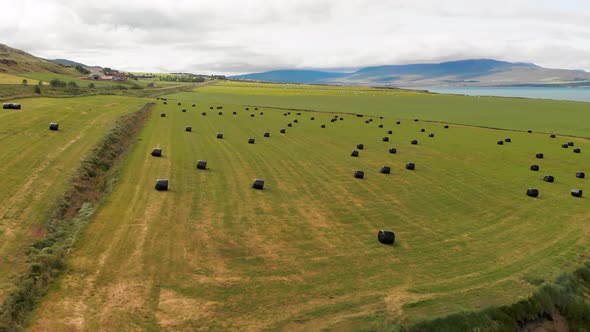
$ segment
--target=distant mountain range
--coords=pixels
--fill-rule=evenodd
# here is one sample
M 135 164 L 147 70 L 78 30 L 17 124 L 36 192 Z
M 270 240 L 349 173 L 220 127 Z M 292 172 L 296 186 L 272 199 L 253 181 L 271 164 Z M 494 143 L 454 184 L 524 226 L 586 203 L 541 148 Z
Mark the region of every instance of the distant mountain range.
M 516 63 L 486 59 L 470 59 L 465 60 L 437 63 L 380 66 L 363 68 L 352 73 L 339 73 L 311 70 L 280 70 L 233 76 L 229 78 L 274 82 L 314 84 L 327 84 L 381 86 L 414 87 L 441 86 L 524 86 L 528 85 L 541 86 L 585 86 L 590 87 L 590 73 L 576 70 L 548 69 L 529 63 Z

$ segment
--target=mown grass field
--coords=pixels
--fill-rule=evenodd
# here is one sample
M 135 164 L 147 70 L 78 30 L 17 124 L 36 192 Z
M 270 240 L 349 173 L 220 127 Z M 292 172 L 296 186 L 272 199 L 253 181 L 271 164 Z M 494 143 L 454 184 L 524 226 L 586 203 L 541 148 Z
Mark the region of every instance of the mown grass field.
M 19 76 L 12 75 L 8 74 L 0 73 L 0 84 L 22 84 L 23 80 L 26 79 L 28 83 L 28 85 L 36 85 L 40 82 L 37 80 L 31 79 Z
M 0 302 L 13 287 L 15 279 L 27 267 L 25 249 L 34 241 L 44 236 L 46 223 L 53 208 L 65 190 L 73 174 L 90 149 L 110 128 L 117 117 L 137 109 L 146 102 L 138 99 L 117 97 L 92 97 L 88 98 L 53 99 L 43 98 L 15 100 L 23 106 L 23 110 L 0 110 L 0 148 L 2 159 L 0 165 L 3 187 L 0 191 L 0 271 Z M 58 122 L 61 129 L 57 132 L 49 132 L 49 122 Z
M 70 269 L 47 296 L 33 317 L 32 330 L 241 330 L 390 329 L 396 325 L 459 311 L 510 303 L 528 296 L 538 284 L 577 267 L 590 254 L 588 198 L 572 198 L 569 191 L 575 187 L 589 191 L 588 180 L 575 178 L 576 171 L 590 172 L 590 144 L 586 139 L 525 133 L 527 129 L 568 134 L 582 134 L 589 122 L 588 104 L 507 99 L 481 99 L 344 88 L 293 88 L 301 91 L 268 93 L 268 87 L 234 87 L 232 83 L 169 96 L 168 105 L 159 104 L 123 166 L 118 185 L 81 236 L 71 258 Z M 344 121 L 330 122 L 331 113 L 290 111 L 263 107 L 245 112 L 245 105 L 267 105 L 360 113 L 385 116 L 366 125 L 366 118 L 343 114 Z M 486 126 L 495 125 L 519 132 L 455 125 L 445 130 L 442 123 L 412 121 L 413 117 Z M 376 238 L 379 229 L 392 229 L 397 237 L 395 246 L 380 245 Z M 154 191 L 155 178 L 170 178 L 169 192 Z M 267 180 L 263 192 L 250 188 L 255 177 Z M 528 198 L 524 191 L 533 186 L 542 191 L 539 199 Z M 569 140 L 583 150 L 580 155 L 560 146 Z M 349 157 L 358 142 L 366 145 L 359 158 Z M 194 166 L 200 158 L 208 161 L 209 170 L 197 170 Z M 162 147 L 164 156 L 156 159 L 149 154 L 153 147 Z M 367 172 L 364 180 L 353 179 L 356 168 Z M 382 165 L 393 167 L 390 176 L 378 173 Z M 405 162 L 416 162 L 416 171 L 404 170 Z M 554 175 L 556 183 L 542 182 L 543 175 Z M 508 137 L 513 141 L 500 147 L 495 142 Z M 221 117 L 208 106 L 223 106 Z M 540 164 L 541 172 L 529 171 L 530 164 Z M 546 155 L 542 161 L 534 157 L 539 151 Z M 398 154 L 388 154 L 389 147 L 397 148 Z M 247 144 L 248 137 L 256 138 L 256 144 Z M 382 136 L 390 136 L 390 143 L 382 142 Z M 225 139 L 214 138 L 221 131 Z

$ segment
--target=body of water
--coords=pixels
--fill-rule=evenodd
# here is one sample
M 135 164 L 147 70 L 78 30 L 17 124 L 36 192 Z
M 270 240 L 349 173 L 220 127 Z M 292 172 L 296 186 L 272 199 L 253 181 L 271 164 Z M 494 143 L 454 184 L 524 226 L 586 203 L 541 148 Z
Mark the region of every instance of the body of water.
M 489 96 L 512 97 L 517 97 L 541 99 L 567 100 L 571 101 L 590 102 L 590 88 L 563 88 L 541 87 L 421 87 L 413 89 L 422 89 L 437 93 L 458 94 L 473 96 Z

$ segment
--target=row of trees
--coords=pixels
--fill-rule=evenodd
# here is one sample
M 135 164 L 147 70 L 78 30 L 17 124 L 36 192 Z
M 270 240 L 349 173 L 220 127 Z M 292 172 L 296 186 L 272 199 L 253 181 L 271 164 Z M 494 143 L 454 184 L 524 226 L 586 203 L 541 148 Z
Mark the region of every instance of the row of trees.
M 177 75 L 163 75 L 158 77 L 160 81 L 177 82 L 203 82 L 205 81 L 205 77 L 201 76 L 197 76 L 181 75 L 183 76 Z

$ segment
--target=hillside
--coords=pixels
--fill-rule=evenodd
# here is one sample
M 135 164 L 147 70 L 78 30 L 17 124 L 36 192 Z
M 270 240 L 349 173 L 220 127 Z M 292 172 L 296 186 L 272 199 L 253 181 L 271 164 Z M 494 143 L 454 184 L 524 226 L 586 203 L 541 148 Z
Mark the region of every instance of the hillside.
M 103 67 L 97 66 L 91 66 L 78 62 L 66 59 L 50 59 L 49 61 L 56 64 L 71 67 L 80 66 L 86 68 L 94 69 L 98 70 L 102 68 Z
M 15 49 L 3 44 L 0 44 L 0 73 L 12 73 L 35 72 L 55 73 L 60 74 L 73 75 L 72 71 L 60 65 L 32 55 L 21 50 Z
M 566 86 L 590 86 L 590 73 L 582 71 L 554 69 L 550 69 L 527 63 L 516 63 L 485 59 L 472 59 L 466 60 L 428 64 L 390 65 L 363 68 L 355 72 L 346 74 L 304 70 L 284 70 L 235 76 L 231 78 L 276 82 L 318 84 L 402 86 L 407 87 L 446 86 L 494 86 L 559 84 Z

